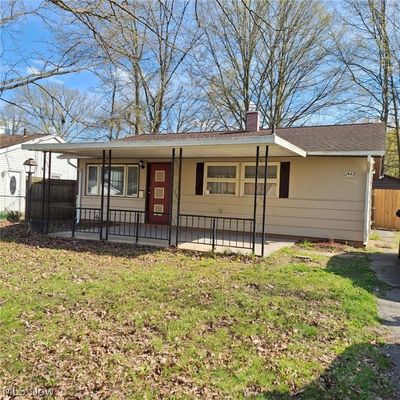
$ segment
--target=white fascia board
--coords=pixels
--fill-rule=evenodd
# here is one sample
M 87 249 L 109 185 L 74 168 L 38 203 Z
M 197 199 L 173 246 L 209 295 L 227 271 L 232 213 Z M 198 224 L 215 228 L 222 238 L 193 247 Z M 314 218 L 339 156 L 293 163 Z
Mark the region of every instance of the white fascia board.
M 250 145 L 277 144 L 273 135 L 262 137 L 258 136 L 250 137 L 220 138 L 198 139 L 187 139 L 181 142 L 175 140 L 147 142 L 131 142 L 127 141 L 123 142 L 98 142 L 80 143 L 38 144 L 22 145 L 24 149 L 31 150 L 60 152 L 67 151 L 78 151 L 83 148 L 88 149 L 100 150 L 107 149 L 121 149 L 134 148 L 145 149 L 169 147 L 169 148 L 205 146 L 232 145 Z
M 275 144 L 305 158 L 308 152 L 275 135 L 269 135 L 267 136 L 251 136 L 230 138 L 228 137 L 219 138 L 193 139 L 186 139 L 181 142 L 176 140 L 147 142 L 101 142 L 75 143 L 43 144 L 27 145 L 22 147 L 31 150 L 60 152 L 59 153 L 67 152 L 75 153 L 75 158 L 79 156 L 79 150 L 83 148 L 96 150 L 111 149 L 125 149 L 129 148 L 136 149 L 167 148 L 213 146 L 258 145 L 271 145 Z
M 278 136 L 274 135 L 275 137 L 275 143 L 280 146 L 284 148 L 303 157 L 305 157 L 309 154 L 306 151 L 297 146 L 282 138 Z
M 67 152 L 74 153 L 79 157 L 79 151 L 83 148 L 89 150 L 123 149 L 130 148 L 135 149 L 168 148 L 224 145 L 222 146 L 237 145 L 262 145 L 275 144 L 303 157 L 310 156 L 383 156 L 385 151 L 312 151 L 308 152 L 286 140 L 276 135 L 252 136 L 230 138 L 226 137 L 221 138 L 187 139 L 183 141 L 173 140 L 164 141 L 144 142 L 140 141 L 136 142 L 123 141 L 119 142 L 99 142 L 77 143 L 65 143 L 33 144 L 26 143 L 22 145 L 22 149 L 30 150 L 59 152 L 60 153 Z
M 367 150 L 363 151 L 311 151 L 307 153 L 310 156 L 364 156 L 364 157 L 369 155 L 372 156 L 384 156 L 385 152 L 383 151 L 370 151 Z

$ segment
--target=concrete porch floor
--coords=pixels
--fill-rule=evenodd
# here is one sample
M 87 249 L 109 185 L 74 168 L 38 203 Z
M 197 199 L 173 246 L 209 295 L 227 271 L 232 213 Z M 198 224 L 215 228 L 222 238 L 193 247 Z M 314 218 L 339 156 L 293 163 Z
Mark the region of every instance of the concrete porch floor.
M 126 243 L 141 246 L 152 246 L 164 248 L 169 246 L 167 240 L 150 239 L 148 238 L 139 238 L 138 243 L 135 242 L 135 237 L 129 236 L 122 236 L 109 234 L 108 241 L 119 243 Z M 296 239 L 279 239 L 267 237 L 264 244 L 264 256 L 269 256 L 274 252 L 286 247 L 290 247 L 295 243 Z M 195 251 L 210 252 L 213 247 L 209 244 L 198 243 L 202 240 L 200 236 L 191 242 L 182 242 L 178 244 L 178 248 Z M 251 255 L 252 253 L 251 249 L 247 248 L 242 248 L 232 247 L 228 245 L 228 238 L 222 238 L 223 245 L 216 245 L 214 252 L 219 253 L 230 252 L 240 254 Z M 75 238 L 79 239 L 94 240 L 100 240 L 98 233 L 75 232 Z M 57 232 L 49 233 L 49 236 L 58 237 L 72 237 L 72 231 L 61 231 Z M 261 248 L 260 237 L 258 237 L 258 243 L 256 243 L 255 252 L 256 255 L 261 255 Z M 250 247 L 250 235 L 247 242 L 245 242 L 246 247 Z

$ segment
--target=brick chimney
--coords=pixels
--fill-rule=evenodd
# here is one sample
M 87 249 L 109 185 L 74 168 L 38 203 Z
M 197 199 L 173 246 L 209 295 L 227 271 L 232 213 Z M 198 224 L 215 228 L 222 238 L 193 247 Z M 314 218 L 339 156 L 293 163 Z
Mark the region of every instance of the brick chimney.
M 246 121 L 245 130 L 248 131 L 259 131 L 259 112 L 257 111 L 248 111 L 246 114 Z

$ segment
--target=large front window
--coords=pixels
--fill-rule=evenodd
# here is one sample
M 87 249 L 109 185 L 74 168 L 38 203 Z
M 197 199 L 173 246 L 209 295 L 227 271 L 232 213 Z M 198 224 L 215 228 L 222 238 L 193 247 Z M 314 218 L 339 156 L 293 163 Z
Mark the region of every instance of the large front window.
M 205 164 L 206 169 L 205 174 L 205 194 L 226 195 L 237 195 L 237 190 L 238 164 L 231 163 L 223 164 L 209 164 Z
M 243 165 L 242 188 L 242 195 L 254 195 L 255 191 L 255 185 L 256 165 L 253 163 L 247 163 Z M 267 174 L 267 190 L 266 192 L 268 197 L 278 197 L 279 187 L 279 163 L 268 163 Z M 265 172 L 264 164 L 260 164 L 258 168 L 257 187 L 257 194 L 262 195 L 264 190 L 264 170 Z
M 107 195 L 108 191 L 108 182 L 110 178 L 110 196 L 127 196 L 138 197 L 139 180 L 139 166 L 135 164 L 133 165 L 115 165 L 111 166 L 111 172 L 109 178 L 109 169 L 106 165 L 104 172 L 104 194 Z M 88 195 L 101 195 L 102 167 L 101 165 L 88 165 L 87 170 L 87 189 L 86 191 Z

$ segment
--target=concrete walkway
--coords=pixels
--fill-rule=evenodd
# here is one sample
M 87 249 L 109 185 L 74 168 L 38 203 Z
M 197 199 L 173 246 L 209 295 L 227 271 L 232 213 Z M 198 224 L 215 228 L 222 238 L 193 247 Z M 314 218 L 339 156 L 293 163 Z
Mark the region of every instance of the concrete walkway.
M 388 334 L 388 340 L 384 350 L 386 354 L 390 357 L 393 363 L 392 380 L 397 390 L 397 399 L 400 399 L 400 261 L 398 257 L 397 243 L 395 243 L 395 237 L 393 232 L 383 231 L 376 231 L 380 241 L 372 241 L 371 248 L 380 251 L 371 255 L 371 267 L 374 271 L 379 279 L 389 285 L 390 289 L 382 296 L 378 300 L 378 310 L 382 325 L 387 328 Z
M 250 235 L 244 235 L 244 242 L 239 242 L 229 239 L 229 232 L 226 237 L 222 236 L 217 243 L 214 252 L 219 253 L 230 252 L 239 254 L 252 255 L 251 244 L 251 239 Z M 168 240 L 161 240 L 146 238 L 140 238 L 136 244 L 134 236 L 123 236 L 110 234 L 108 241 L 120 243 L 127 243 L 142 246 L 168 247 Z M 290 247 L 294 245 L 296 241 L 295 239 L 279 239 L 270 237 L 266 237 L 264 245 L 264 256 L 267 257 L 273 253 L 285 247 Z M 181 242 L 178 244 L 178 248 L 195 251 L 210 252 L 212 248 L 210 244 L 205 244 L 201 241 L 205 241 L 196 231 L 193 241 Z M 99 233 L 75 232 L 75 239 L 99 240 Z M 72 231 L 64 231 L 51 233 L 48 236 L 59 237 L 72 237 Z M 255 248 L 255 255 L 261 255 L 261 243 L 257 242 Z M 244 248 L 234 247 L 238 244 Z M 232 234 L 233 238 L 236 235 Z

